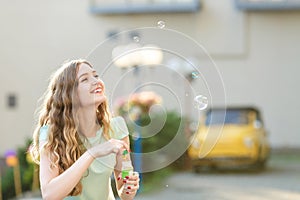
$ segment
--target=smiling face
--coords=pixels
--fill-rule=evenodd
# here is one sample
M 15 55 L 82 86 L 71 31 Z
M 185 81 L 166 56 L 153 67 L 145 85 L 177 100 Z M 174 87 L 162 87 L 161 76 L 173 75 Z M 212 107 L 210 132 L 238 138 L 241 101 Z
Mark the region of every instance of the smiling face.
M 105 89 L 103 81 L 99 78 L 99 76 L 95 70 L 92 67 L 85 63 L 79 64 L 77 76 L 78 82 L 78 95 L 81 108 L 82 107 L 95 106 L 97 107 L 106 100 L 106 97 L 104 93 L 104 89 Z

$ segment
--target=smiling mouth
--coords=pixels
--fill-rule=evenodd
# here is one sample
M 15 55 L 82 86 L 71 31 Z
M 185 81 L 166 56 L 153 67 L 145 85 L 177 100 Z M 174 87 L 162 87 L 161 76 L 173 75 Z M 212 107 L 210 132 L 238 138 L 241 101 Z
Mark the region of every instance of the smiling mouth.
M 99 87 L 97 88 L 90 93 L 96 94 L 98 94 L 102 93 L 103 89 L 102 91 L 102 88 Z

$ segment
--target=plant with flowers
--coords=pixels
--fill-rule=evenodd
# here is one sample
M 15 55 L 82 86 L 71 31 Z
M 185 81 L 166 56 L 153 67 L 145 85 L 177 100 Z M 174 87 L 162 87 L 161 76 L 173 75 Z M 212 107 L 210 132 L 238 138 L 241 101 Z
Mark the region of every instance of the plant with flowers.
M 131 95 L 128 97 L 123 97 L 117 100 L 115 106 L 116 113 L 126 118 L 130 117 L 128 118 L 135 120 L 141 115 L 144 114 L 148 114 L 149 111 L 151 107 L 152 106 L 156 104 L 161 104 L 162 100 L 162 98 L 154 92 L 152 91 L 142 91 L 144 92 L 135 93 Z

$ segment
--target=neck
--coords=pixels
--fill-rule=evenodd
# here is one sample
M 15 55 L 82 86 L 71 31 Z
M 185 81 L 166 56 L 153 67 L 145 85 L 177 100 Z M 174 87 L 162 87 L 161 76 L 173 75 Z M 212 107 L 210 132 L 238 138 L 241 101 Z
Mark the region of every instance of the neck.
M 94 106 L 93 108 L 81 108 L 78 115 L 79 121 L 79 127 L 80 133 L 86 136 L 87 137 L 92 137 L 96 136 L 96 133 L 97 131 L 100 127 L 98 123 L 97 124 L 96 113 Z

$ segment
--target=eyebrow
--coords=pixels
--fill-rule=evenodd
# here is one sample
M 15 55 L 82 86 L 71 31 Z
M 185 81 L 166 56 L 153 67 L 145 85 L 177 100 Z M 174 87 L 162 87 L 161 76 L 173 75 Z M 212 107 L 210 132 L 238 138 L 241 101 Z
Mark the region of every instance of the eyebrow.
M 77 78 L 79 79 L 83 76 L 90 74 L 88 73 L 84 73 L 82 74 Z M 94 69 L 91 73 L 94 74 L 92 73 L 96 73 L 96 71 Z

